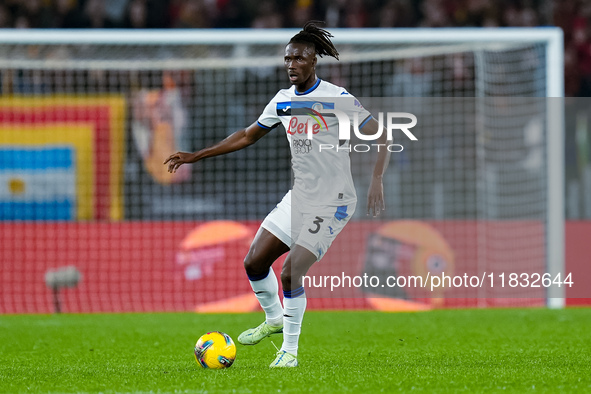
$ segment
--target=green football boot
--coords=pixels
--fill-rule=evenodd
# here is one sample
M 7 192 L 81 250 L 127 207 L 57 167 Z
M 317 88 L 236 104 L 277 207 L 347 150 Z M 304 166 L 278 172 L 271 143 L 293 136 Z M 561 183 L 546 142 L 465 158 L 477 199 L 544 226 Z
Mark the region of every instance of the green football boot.
M 298 367 L 298 364 L 296 356 L 292 354 L 284 351 L 277 352 L 275 360 L 270 364 L 270 368 Z
M 279 333 L 283 333 L 283 326 L 279 326 L 275 327 L 270 325 L 265 321 L 257 327 L 249 329 L 243 332 L 238 336 L 237 340 L 240 344 L 245 345 L 254 345 L 258 343 L 263 339 L 273 334 Z

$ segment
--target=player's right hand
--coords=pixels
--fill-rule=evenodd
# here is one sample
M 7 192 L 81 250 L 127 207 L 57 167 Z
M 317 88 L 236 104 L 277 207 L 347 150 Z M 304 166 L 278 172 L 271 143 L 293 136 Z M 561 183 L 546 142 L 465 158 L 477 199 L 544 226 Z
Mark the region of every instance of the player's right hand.
M 168 162 L 168 172 L 173 173 L 183 164 L 187 163 L 191 163 L 194 161 L 194 157 L 193 153 L 182 152 L 178 152 L 169 156 L 164 162 L 165 166 Z

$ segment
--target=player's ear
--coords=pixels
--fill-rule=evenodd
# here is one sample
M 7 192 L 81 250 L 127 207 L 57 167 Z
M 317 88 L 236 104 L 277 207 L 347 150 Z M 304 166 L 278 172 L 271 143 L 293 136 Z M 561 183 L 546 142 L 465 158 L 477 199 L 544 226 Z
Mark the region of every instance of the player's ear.
M 314 69 L 317 63 L 317 56 L 315 55 L 313 59 L 313 67 Z

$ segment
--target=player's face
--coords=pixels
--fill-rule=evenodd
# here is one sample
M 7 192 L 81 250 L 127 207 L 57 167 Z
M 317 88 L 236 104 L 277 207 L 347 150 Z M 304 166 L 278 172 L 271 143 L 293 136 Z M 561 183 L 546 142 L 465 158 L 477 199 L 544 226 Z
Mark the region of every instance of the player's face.
M 305 44 L 290 43 L 286 46 L 284 60 L 284 64 L 291 84 L 296 85 L 300 91 L 305 90 L 313 85 L 315 81 L 315 66 L 317 61 L 314 48 Z M 310 83 L 309 87 L 305 86 Z

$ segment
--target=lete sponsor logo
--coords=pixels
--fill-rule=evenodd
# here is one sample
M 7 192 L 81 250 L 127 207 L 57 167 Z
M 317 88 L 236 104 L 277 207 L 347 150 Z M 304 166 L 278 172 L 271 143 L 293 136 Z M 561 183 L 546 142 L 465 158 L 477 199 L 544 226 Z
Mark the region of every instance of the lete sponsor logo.
M 328 130 L 328 126 L 326 121 L 320 112 L 319 112 L 314 107 L 310 108 L 303 108 L 303 113 L 306 117 L 306 121 L 304 122 L 300 120 L 296 115 L 291 117 L 287 133 L 291 135 L 308 133 L 308 135 L 312 134 L 316 134 L 324 129 L 326 131 Z M 322 109 L 322 106 L 320 105 L 319 109 Z M 311 122 L 309 118 L 312 118 Z M 309 136 L 308 139 L 312 139 Z

